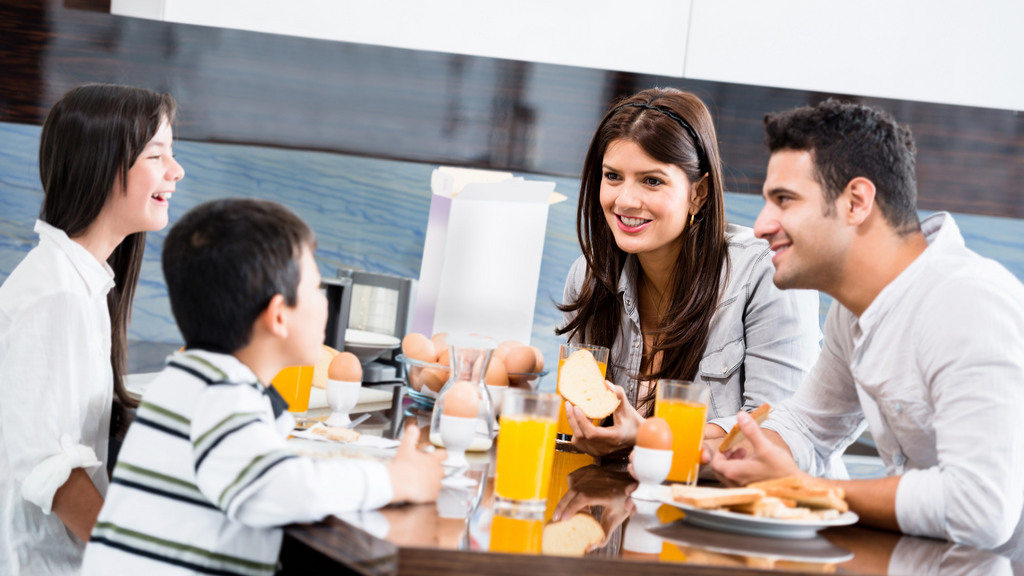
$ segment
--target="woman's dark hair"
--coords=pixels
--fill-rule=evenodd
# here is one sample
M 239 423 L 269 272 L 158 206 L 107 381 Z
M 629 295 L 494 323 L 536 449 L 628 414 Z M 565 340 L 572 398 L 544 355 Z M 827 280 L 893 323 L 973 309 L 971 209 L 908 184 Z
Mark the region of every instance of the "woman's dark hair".
M 835 215 L 834 203 L 850 181 L 858 177 L 868 178 L 875 186 L 877 204 L 887 222 L 899 235 L 919 231 L 920 225 L 916 207 L 916 147 L 912 133 L 907 126 L 898 124 L 892 115 L 879 108 L 829 99 L 813 107 L 807 106 L 765 115 L 766 143 L 771 153 L 783 150 L 808 151 L 813 158 L 815 178 L 822 187 L 825 198 L 825 216 Z
M 300 259 L 303 247 L 315 250 L 316 238 L 308 226 L 294 213 L 278 203 L 252 199 L 224 199 L 205 203 L 190 210 L 171 229 L 164 243 L 162 265 L 174 317 L 188 347 L 230 354 L 250 343 L 254 323 L 276 294 L 282 294 L 287 306 L 296 306 L 300 276 Z
M 72 239 L 84 234 L 96 219 L 112 194 L 126 194 L 127 173 L 164 121 L 173 122 L 177 105 L 170 95 L 127 86 L 93 84 L 76 87 L 62 96 L 49 112 L 42 129 L 39 156 L 39 166 L 44 198 L 40 212 L 40 219 L 63 231 Z M 115 287 L 107 294 L 112 336 L 111 358 L 114 380 L 114 401 L 110 431 L 114 437 L 123 437 L 129 423 L 125 409 L 137 407 L 137 403 L 127 392 L 124 382 L 127 365 L 127 329 L 143 257 L 146 233 L 140 232 L 126 237 L 110 256 L 108 262 L 115 274 Z
M 577 216 L 577 234 L 588 269 L 576 301 L 559 306 L 562 311 L 575 313 L 573 320 L 555 332 L 559 335 L 569 333 L 570 339 L 611 348 L 620 331 L 621 303 L 617 295 L 619 281 L 627 256 L 617 245 L 600 203 L 600 191 L 603 174 L 602 164 L 606 148 L 614 141 L 634 142 L 656 161 L 679 166 L 692 184 L 707 176 L 708 196 L 693 224 L 683 230 L 683 247 L 675 264 L 670 305 L 661 326 L 647 331 L 655 339 L 650 359 L 661 355 L 660 369 L 630 376 L 640 380 L 677 379 L 690 380 L 695 377 L 708 337 L 712 317 L 717 308 L 727 254 L 722 171 L 716 135 L 710 113 L 699 97 L 673 89 L 650 89 L 616 102 L 599 125 L 586 156 L 582 177 Z M 646 415 L 652 413 L 655 390 L 652 386 L 646 397 L 637 400 L 637 409 Z M 608 376 L 622 367 L 609 363 Z M 684 122 L 689 125 L 700 142 L 696 142 Z

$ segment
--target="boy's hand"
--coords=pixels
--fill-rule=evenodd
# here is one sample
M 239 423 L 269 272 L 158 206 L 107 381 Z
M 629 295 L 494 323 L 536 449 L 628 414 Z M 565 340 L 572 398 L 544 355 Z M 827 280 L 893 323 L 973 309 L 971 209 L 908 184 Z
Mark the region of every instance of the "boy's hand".
M 417 444 L 420 433 L 416 425 L 406 427 L 404 436 L 395 457 L 388 467 L 394 494 L 392 502 L 426 503 L 435 501 L 441 489 L 441 483 L 444 473 L 441 463 L 446 457 L 446 453 L 443 449 L 428 453 L 417 450 Z

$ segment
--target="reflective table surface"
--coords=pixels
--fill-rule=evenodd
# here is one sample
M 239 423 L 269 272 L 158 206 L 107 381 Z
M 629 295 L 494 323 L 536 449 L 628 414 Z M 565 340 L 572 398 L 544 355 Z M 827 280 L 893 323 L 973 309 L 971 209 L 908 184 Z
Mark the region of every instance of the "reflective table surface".
M 825 529 L 812 539 L 794 540 L 740 535 L 695 527 L 684 522 L 684 512 L 672 506 L 630 498 L 638 483 L 626 472 L 624 460 L 598 461 L 588 455 L 556 450 L 545 512 L 528 519 L 494 508 L 494 449 L 486 453 L 467 454 L 471 465 L 464 475 L 476 481 L 475 488 L 445 488 L 435 504 L 398 506 L 329 518 L 319 523 L 288 526 L 285 535 L 356 572 L 366 574 L 627 574 L 745 574 L 768 570 L 776 573 L 931 574 L 1023 574 L 1024 542 L 1018 537 L 995 552 L 930 539 L 910 537 L 860 526 Z M 404 410 L 375 413 L 360 429 L 365 433 L 390 437 L 412 422 L 421 427 L 421 439 L 429 438 L 429 411 L 405 402 Z M 604 537 L 591 545 L 548 530 L 556 519 L 566 520 L 579 513 L 589 515 L 600 524 Z M 308 441 L 292 441 L 296 451 L 321 457 L 342 455 L 386 459 L 386 453 L 336 445 L 311 449 Z

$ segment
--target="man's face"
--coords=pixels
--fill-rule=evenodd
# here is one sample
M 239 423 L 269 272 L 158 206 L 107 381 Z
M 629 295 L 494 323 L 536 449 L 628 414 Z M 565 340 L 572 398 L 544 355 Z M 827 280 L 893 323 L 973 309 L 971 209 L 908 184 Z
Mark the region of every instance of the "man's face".
M 320 289 L 321 279 L 317 264 L 309 247 L 304 245 L 300 260 L 300 280 L 297 291 L 297 301 L 294 308 L 289 308 L 286 319 L 289 337 L 288 342 L 289 356 L 294 359 L 294 365 L 314 365 L 319 360 L 321 347 L 324 341 L 328 310 L 326 297 Z
M 773 280 L 779 289 L 816 289 L 831 293 L 848 243 L 848 231 L 826 203 L 823 190 L 814 177 L 813 155 L 808 151 L 790 151 L 772 153 L 763 190 L 766 203 L 758 217 L 754 229 L 756 236 L 768 241 L 774 254 L 772 261 L 776 270 Z

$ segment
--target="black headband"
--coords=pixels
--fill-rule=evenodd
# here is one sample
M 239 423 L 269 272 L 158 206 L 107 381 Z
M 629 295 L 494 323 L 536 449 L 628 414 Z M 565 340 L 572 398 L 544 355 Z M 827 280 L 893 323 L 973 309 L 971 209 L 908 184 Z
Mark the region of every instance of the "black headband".
M 619 110 L 626 107 L 632 107 L 657 111 L 679 123 L 690 135 L 694 142 L 696 150 L 698 156 L 699 168 L 705 167 L 706 163 L 706 156 L 701 143 L 694 129 L 681 117 L 669 109 L 644 103 L 628 103 L 619 106 L 612 111 L 612 115 Z M 701 169 L 702 173 L 705 170 Z

